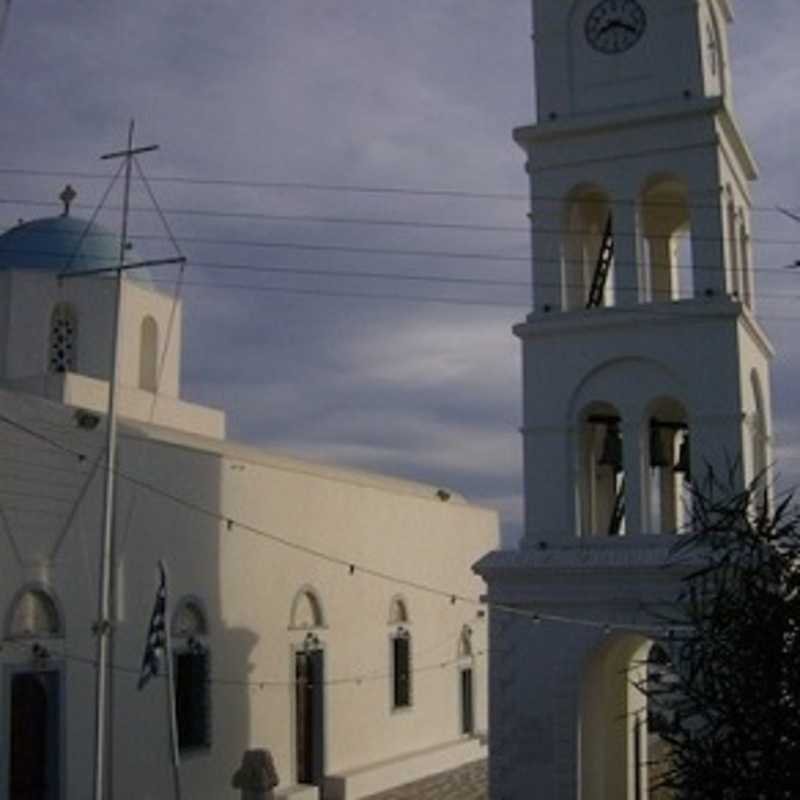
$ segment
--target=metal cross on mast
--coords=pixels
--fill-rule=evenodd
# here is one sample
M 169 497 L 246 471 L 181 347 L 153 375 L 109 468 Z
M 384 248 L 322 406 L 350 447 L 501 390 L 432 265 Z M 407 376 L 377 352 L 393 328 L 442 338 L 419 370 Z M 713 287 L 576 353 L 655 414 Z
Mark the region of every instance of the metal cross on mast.
M 130 121 L 127 146 L 124 150 L 108 153 L 100 158 L 104 160 L 125 158 L 122 218 L 118 263 L 113 267 L 62 273 L 61 278 L 73 278 L 104 273 L 113 273 L 115 282 L 111 350 L 111 364 L 108 393 L 105 478 L 100 556 L 100 575 L 98 599 L 98 617 L 93 629 L 97 639 L 96 658 L 94 800 L 101 800 L 105 797 L 107 764 L 106 755 L 109 728 L 108 709 L 110 650 L 113 627 L 111 619 L 112 592 L 111 581 L 111 565 L 113 550 L 114 493 L 117 435 L 117 416 L 116 412 L 120 314 L 124 271 L 149 266 L 185 263 L 184 257 L 125 264 L 125 255 L 128 249 L 128 228 L 132 167 L 135 156 L 157 150 L 157 145 L 134 147 L 134 120 Z

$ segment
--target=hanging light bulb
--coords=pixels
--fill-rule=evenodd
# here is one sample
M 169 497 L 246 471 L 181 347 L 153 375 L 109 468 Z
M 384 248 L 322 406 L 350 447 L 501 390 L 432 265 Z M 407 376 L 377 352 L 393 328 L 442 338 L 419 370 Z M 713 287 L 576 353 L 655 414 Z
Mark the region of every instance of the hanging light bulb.
M 664 468 L 671 466 L 671 460 L 668 455 L 664 446 L 664 428 L 655 420 L 651 422 L 650 433 L 650 466 L 653 468 Z
M 674 472 L 683 474 L 685 481 L 691 481 L 691 467 L 690 444 L 688 432 L 684 432 L 682 440 L 679 449 L 678 459 L 674 467 Z
M 622 467 L 622 439 L 619 431 L 618 422 L 611 421 L 606 424 L 606 430 L 601 454 L 598 463 L 601 466 L 610 466 L 617 472 L 621 471 Z

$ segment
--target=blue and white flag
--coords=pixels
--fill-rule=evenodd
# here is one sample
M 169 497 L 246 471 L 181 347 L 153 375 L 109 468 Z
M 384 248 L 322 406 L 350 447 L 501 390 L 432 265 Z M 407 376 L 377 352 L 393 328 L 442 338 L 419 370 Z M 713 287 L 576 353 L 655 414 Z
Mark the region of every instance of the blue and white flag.
M 166 613 L 167 601 L 166 573 L 163 564 L 159 561 L 160 580 L 150 621 L 138 684 L 138 690 L 143 689 L 150 679 L 158 675 L 162 660 L 165 658 L 167 647 Z

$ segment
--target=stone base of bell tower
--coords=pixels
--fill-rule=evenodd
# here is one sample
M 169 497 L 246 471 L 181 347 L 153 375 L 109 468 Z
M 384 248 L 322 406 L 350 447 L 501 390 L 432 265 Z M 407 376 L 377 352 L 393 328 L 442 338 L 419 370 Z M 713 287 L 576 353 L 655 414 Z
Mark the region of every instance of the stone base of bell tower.
M 636 800 L 648 779 L 645 699 L 632 684 L 641 672 L 655 638 L 665 634 L 660 616 L 675 600 L 688 565 L 669 557 L 674 537 L 628 536 L 617 539 L 581 540 L 568 545 L 493 552 L 474 566 L 489 586 L 491 667 L 490 680 L 490 800 Z

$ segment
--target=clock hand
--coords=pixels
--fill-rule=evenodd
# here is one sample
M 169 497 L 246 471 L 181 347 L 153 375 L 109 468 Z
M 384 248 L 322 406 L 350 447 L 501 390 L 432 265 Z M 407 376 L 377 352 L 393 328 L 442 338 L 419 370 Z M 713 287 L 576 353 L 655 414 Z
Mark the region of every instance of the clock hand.
M 630 32 L 635 33 L 636 29 L 635 27 L 618 19 L 613 19 L 606 24 L 599 32 L 600 36 L 613 29 L 621 28 Z

